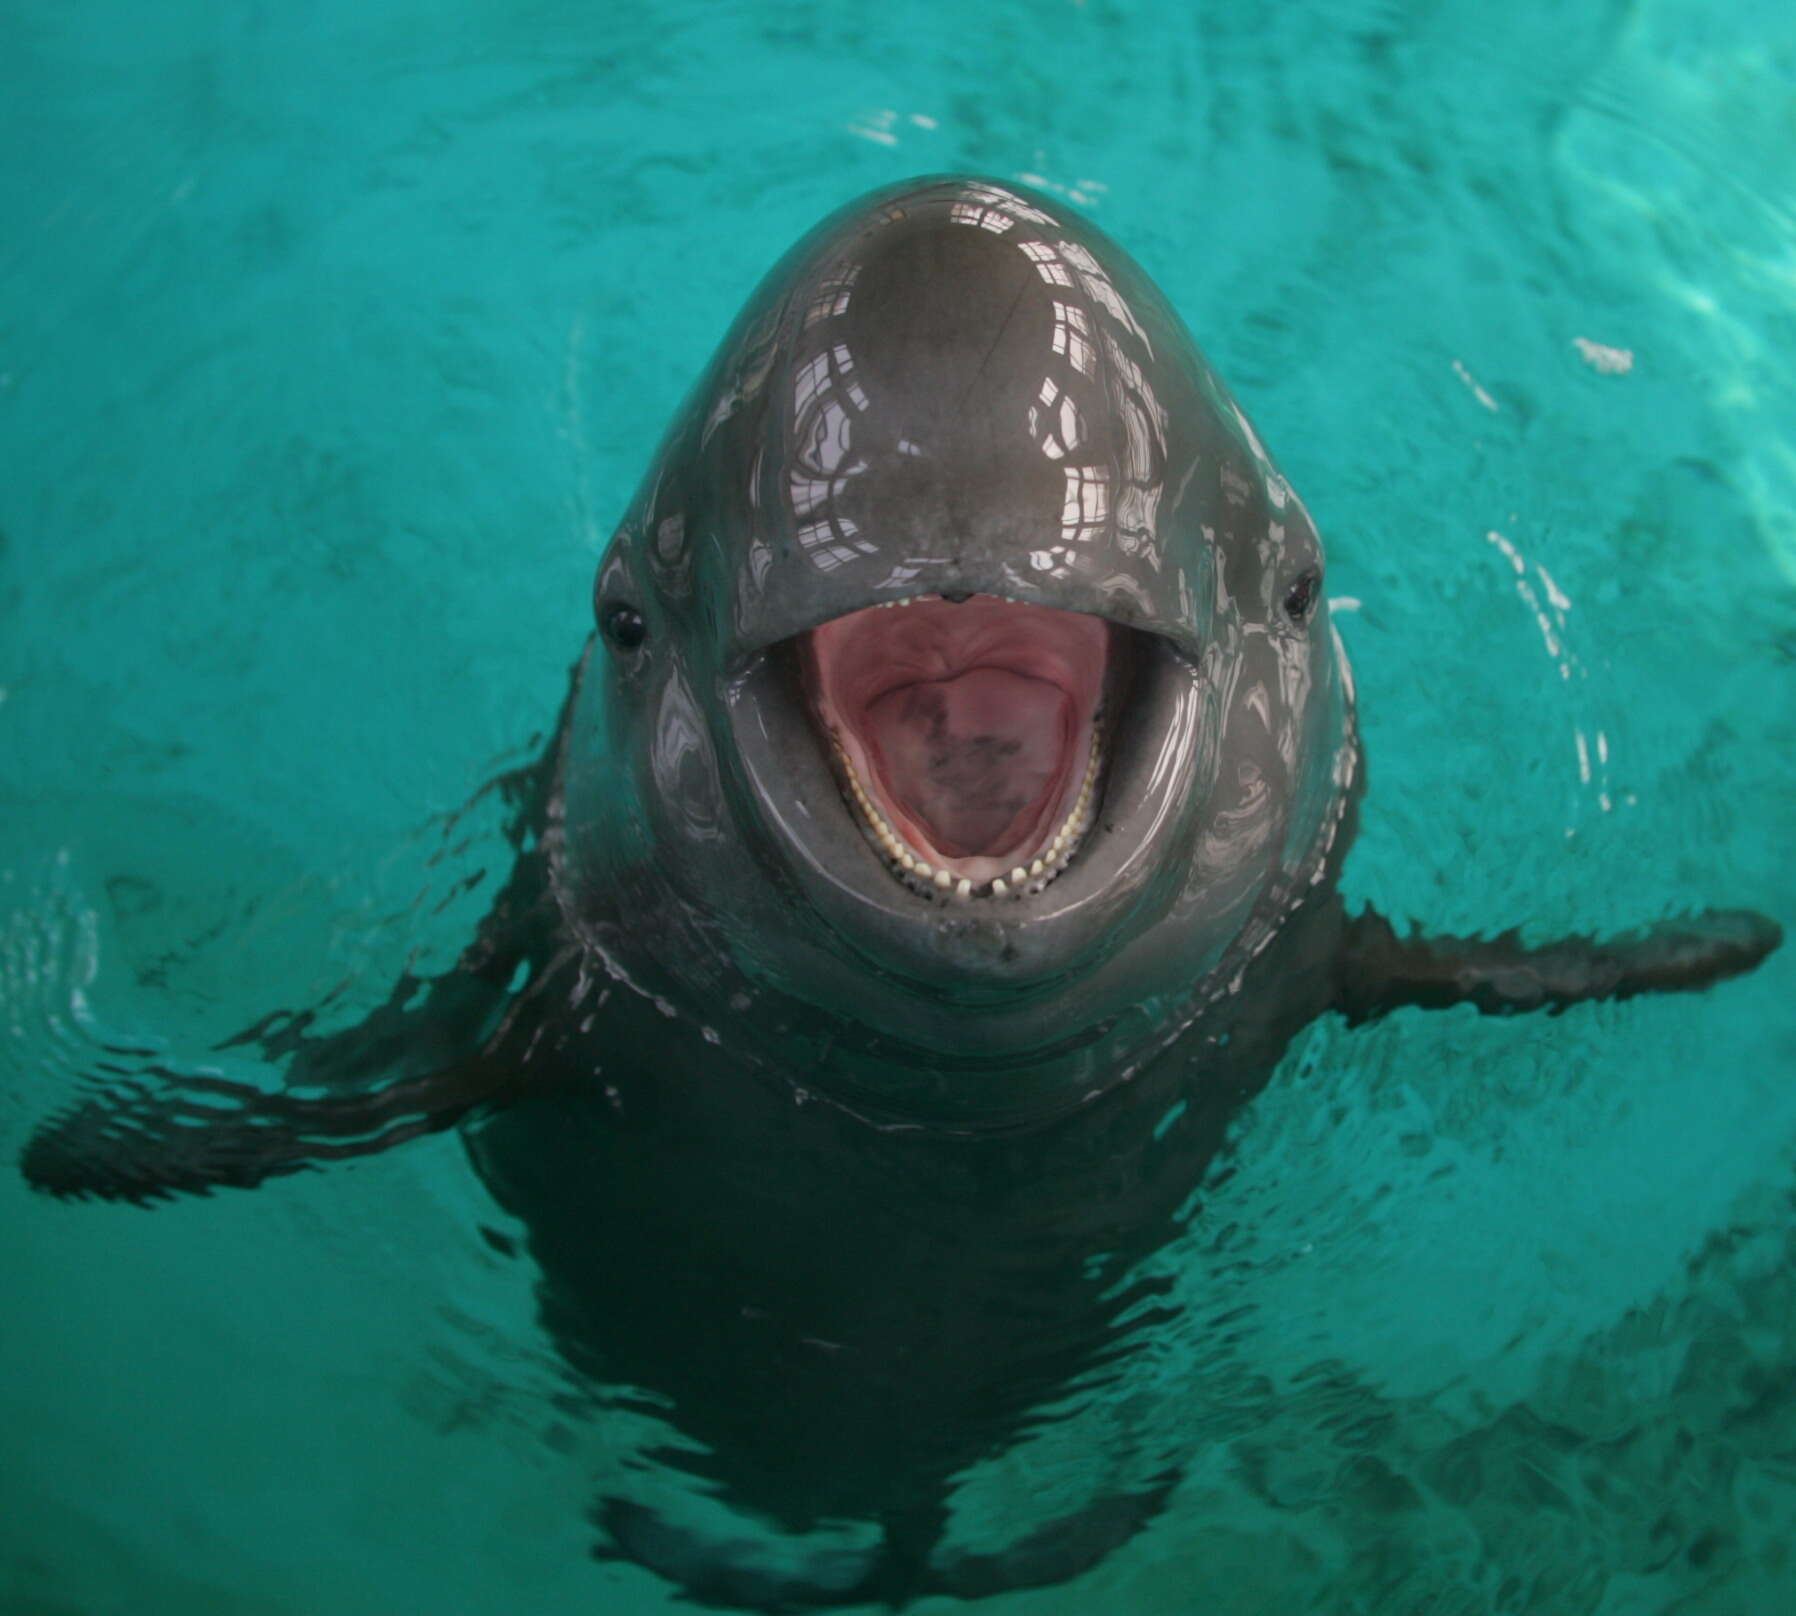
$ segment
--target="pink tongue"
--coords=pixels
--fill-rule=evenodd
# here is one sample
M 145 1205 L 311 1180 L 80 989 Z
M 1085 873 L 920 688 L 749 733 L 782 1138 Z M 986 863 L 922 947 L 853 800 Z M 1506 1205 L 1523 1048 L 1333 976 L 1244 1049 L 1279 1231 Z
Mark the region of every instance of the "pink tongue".
M 1055 684 L 998 668 L 980 667 L 948 679 L 910 684 L 880 695 L 866 710 L 864 732 L 878 759 L 884 785 L 898 805 L 922 824 L 935 848 L 950 857 L 1003 856 L 1030 831 L 1043 799 L 1058 780 L 1071 745 L 1075 717 L 1069 697 Z

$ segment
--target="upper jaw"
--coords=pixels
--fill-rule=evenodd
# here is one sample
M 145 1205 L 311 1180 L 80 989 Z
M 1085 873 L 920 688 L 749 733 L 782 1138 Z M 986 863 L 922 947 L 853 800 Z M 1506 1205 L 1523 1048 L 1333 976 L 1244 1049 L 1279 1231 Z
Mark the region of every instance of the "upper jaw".
M 1096 550 L 1046 572 L 1034 569 L 1027 548 L 1014 555 L 969 555 L 901 564 L 880 558 L 887 575 L 872 586 L 852 568 L 795 579 L 781 550 L 753 548 L 728 592 L 713 601 L 711 620 L 723 630 L 714 664 L 727 680 L 741 678 L 778 647 L 797 641 L 820 626 L 878 606 L 891 609 L 935 597 L 983 596 L 1088 616 L 1163 639 L 1195 664 L 1214 637 L 1213 600 L 1207 565 L 1171 567 L 1149 587 Z

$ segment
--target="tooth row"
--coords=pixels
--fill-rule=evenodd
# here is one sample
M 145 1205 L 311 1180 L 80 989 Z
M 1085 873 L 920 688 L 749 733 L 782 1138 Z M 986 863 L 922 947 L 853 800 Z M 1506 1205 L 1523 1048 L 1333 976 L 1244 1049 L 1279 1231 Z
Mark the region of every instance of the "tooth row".
M 957 879 L 946 868 L 935 868 L 908 848 L 877 808 L 845 750 L 838 743 L 835 749 L 854 801 L 896 874 L 915 890 L 950 893 L 960 901 L 987 894 L 998 897 L 1039 893 L 1068 863 L 1090 827 L 1094 792 L 1101 761 L 1101 749 L 1095 736 L 1078 795 L 1067 816 L 1052 838 L 1027 865 L 1017 864 L 1006 877 L 995 877 L 985 891 L 977 893 L 968 877 Z

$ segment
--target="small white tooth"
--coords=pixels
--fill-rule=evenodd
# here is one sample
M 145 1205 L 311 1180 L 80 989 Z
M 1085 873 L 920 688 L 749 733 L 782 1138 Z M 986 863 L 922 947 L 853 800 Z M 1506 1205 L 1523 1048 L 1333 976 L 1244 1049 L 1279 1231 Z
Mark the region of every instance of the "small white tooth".
M 930 879 L 935 873 L 930 865 L 925 861 L 918 859 L 915 863 L 915 873 L 920 877 L 926 880 Z
M 993 880 L 991 889 L 994 896 L 1004 896 L 1009 889 L 1004 879 L 1000 877 Z
M 972 887 L 970 879 L 962 877 L 955 890 L 957 898 L 965 900 L 971 897 Z
M 1038 857 L 1030 865 L 1028 873 L 1032 876 L 1039 876 L 1043 873 L 1044 867 L 1044 862 L 1042 858 Z
M 1010 881 L 1012 885 L 1020 886 L 1026 878 L 1026 870 L 1020 865 L 1013 868 L 1010 873 Z
M 952 883 L 952 877 L 948 871 L 942 869 L 935 872 L 933 878 L 935 886 L 941 889 L 947 889 Z
M 901 851 L 899 858 L 900 865 L 906 872 L 915 872 L 919 867 L 914 857 L 908 851 Z
M 1058 854 L 1064 845 L 1067 838 L 1067 831 L 1063 828 L 1059 833 L 1058 831 L 1050 844 L 1049 851 L 1050 855 Z

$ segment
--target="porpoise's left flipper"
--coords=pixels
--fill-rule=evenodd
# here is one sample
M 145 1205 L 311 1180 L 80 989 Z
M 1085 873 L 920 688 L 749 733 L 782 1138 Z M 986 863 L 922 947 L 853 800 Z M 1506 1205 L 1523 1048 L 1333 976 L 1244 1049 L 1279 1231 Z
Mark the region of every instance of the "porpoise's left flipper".
M 1603 940 L 1575 936 L 1538 946 L 1525 945 L 1514 930 L 1491 939 L 1399 934 L 1386 918 L 1370 908 L 1347 923 L 1336 1005 L 1355 1024 L 1407 1006 L 1434 1010 L 1467 1003 L 1490 1015 L 1543 1009 L 1553 1013 L 1588 1000 L 1629 998 L 1644 993 L 1694 990 L 1753 969 L 1780 945 L 1783 933 L 1777 922 L 1751 911 L 1711 911 L 1661 922 L 1642 931 Z

